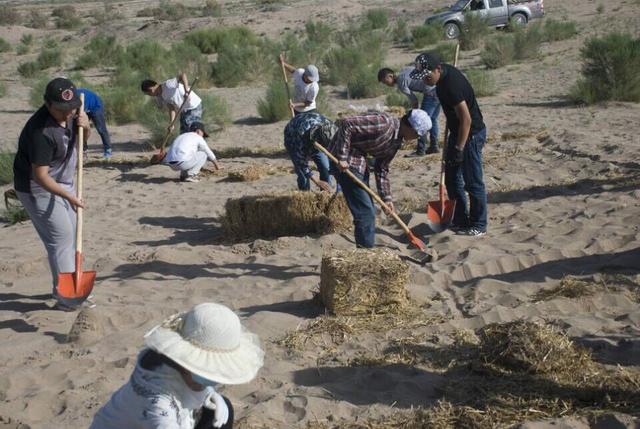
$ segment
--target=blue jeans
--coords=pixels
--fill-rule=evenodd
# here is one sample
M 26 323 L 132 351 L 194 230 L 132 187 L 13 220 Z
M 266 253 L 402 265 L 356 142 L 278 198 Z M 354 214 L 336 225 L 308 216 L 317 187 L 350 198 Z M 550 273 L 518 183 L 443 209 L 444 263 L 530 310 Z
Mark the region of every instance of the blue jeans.
M 193 122 L 202 122 L 202 116 L 203 112 L 202 103 L 195 108 L 190 110 L 184 111 L 180 115 L 180 134 L 188 132 L 190 127 Z
M 94 125 L 96 130 L 100 136 L 102 141 L 104 151 L 111 150 L 111 145 L 110 136 L 106 126 L 106 121 L 103 107 L 92 112 L 87 112 L 87 117 L 92 121 Z
M 438 148 L 438 134 L 439 130 L 438 125 L 438 118 L 441 108 L 440 102 L 436 96 L 431 96 L 423 95 L 422 101 L 420 109 L 425 111 L 429 115 L 432 122 L 432 127 L 429 133 L 430 146 Z M 426 139 L 423 137 L 419 137 L 416 149 L 416 151 L 422 153 L 426 151 Z
M 328 183 L 331 183 L 331 178 L 329 169 L 330 165 L 329 160 L 326 155 L 320 152 L 318 152 L 310 156 L 317 167 L 320 179 Z M 297 176 L 297 181 L 298 189 L 302 191 L 309 191 L 311 187 L 310 179 L 305 174 L 304 170 L 294 164 L 294 170 Z M 287 148 L 288 152 L 289 148 Z
M 445 182 L 449 198 L 456 200 L 456 207 L 453 222 L 455 226 L 474 228 L 485 232 L 487 228 L 487 196 L 483 179 L 482 154 L 483 147 L 486 141 L 486 127 L 480 131 L 470 136 L 464 148 L 464 160 L 462 164 L 455 166 L 445 165 Z M 457 138 L 456 133 L 450 133 L 447 149 L 455 146 Z M 469 193 L 469 207 L 467 207 L 466 191 Z
M 340 172 L 336 172 L 336 179 L 341 188 L 345 198 L 353 217 L 355 233 L 355 239 L 357 247 L 372 248 L 375 242 L 375 207 L 372 199 L 370 195 L 350 178 L 346 173 Z M 369 176 L 368 172 L 363 176 L 356 172 L 352 171 L 353 174 L 368 185 L 369 181 Z

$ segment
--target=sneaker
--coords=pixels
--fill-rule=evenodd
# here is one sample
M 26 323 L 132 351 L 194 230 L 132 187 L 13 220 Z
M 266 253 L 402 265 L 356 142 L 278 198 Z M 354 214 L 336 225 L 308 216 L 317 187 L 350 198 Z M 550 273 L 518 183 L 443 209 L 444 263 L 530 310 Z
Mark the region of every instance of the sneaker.
M 112 157 L 112 150 L 110 149 L 105 149 L 103 153 L 103 158 L 108 159 Z
M 197 183 L 201 180 L 196 176 L 187 176 L 183 181 L 186 182 Z
M 60 311 L 69 312 L 73 312 L 84 309 L 91 309 L 96 307 L 95 303 L 90 296 L 84 301 L 80 304 L 76 306 L 64 303 L 60 301 L 56 301 L 53 308 Z
M 455 233 L 459 233 L 468 229 L 468 227 L 452 224 L 447 228 L 450 230 Z
M 426 150 L 426 154 L 435 154 L 440 152 L 440 150 L 438 146 L 436 145 L 432 146 L 431 146 Z
M 486 235 L 486 231 L 483 231 L 476 228 L 470 228 L 459 231 L 458 234 L 463 235 L 476 237 L 480 237 Z
M 418 157 L 422 157 L 426 155 L 424 152 L 420 152 L 416 151 L 409 154 L 405 155 L 405 158 L 411 158 Z

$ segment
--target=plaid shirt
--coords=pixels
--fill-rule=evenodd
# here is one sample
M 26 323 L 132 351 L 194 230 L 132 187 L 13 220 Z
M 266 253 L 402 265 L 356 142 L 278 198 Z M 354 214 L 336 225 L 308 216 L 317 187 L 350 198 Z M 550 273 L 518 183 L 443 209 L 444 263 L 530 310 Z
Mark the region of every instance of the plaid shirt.
M 317 113 L 308 113 L 300 114 L 291 119 L 284 130 L 284 144 L 289 153 L 294 166 L 304 173 L 306 177 L 310 177 L 313 173 L 308 166 L 308 162 L 311 156 L 318 152 L 309 138 L 309 130 L 315 126 L 330 122 L 327 118 Z
M 352 170 L 364 175 L 368 171 L 367 155 L 375 158 L 374 171 L 378 192 L 381 198 L 386 202 L 392 201 L 391 189 L 389 178 L 389 165 L 400 147 L 401 141 L 398 137 L 400 123 L 398 119 L 381 112 L 373 112 L 343 119 L 336 122 L 338 129 L 328 149 L 335 155 L 338 160 L 347 162 Z

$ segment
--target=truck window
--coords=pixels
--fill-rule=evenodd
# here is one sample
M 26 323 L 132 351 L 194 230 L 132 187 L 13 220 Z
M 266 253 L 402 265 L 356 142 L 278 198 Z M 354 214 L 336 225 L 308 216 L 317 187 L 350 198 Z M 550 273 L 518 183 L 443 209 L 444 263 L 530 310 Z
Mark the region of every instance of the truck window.
M 492 8 L 503 7 L 503 0 L 489 0 L 489 4 L 490 8 Z
M 470 5 L 470 10 L 480 10 L 484 9 L 485 5 L 483 0 L 473 0 Z

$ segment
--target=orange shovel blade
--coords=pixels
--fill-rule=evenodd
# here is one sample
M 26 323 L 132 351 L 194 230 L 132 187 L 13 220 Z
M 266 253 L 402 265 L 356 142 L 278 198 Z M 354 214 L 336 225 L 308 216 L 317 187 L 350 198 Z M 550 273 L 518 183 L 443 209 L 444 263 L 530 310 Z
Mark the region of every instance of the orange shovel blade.
M 162 162 L 162 161 L 166 156 L 166 152 L 162 151 L 161 151 L 151 156 L 153 157 L 150 158 L 150 163 L 153 164 L 158 164 Z
M 78 277 L 76 273 L 60 273 L 58 276 L 58 281 L 57 292 L 61 297 L 69 299 L 85 299 L 90 295 L 93 289 L 96 276 L 96 271 L 83 271 L 80 276 L 80 282 L 77 281 Z
M 427 207 L 427 222 L 432 231 L 437 233 L 445 230 L 452 221 L 455 212 L 456 200 L 448 200 L 441 201 L 429 201 Z

